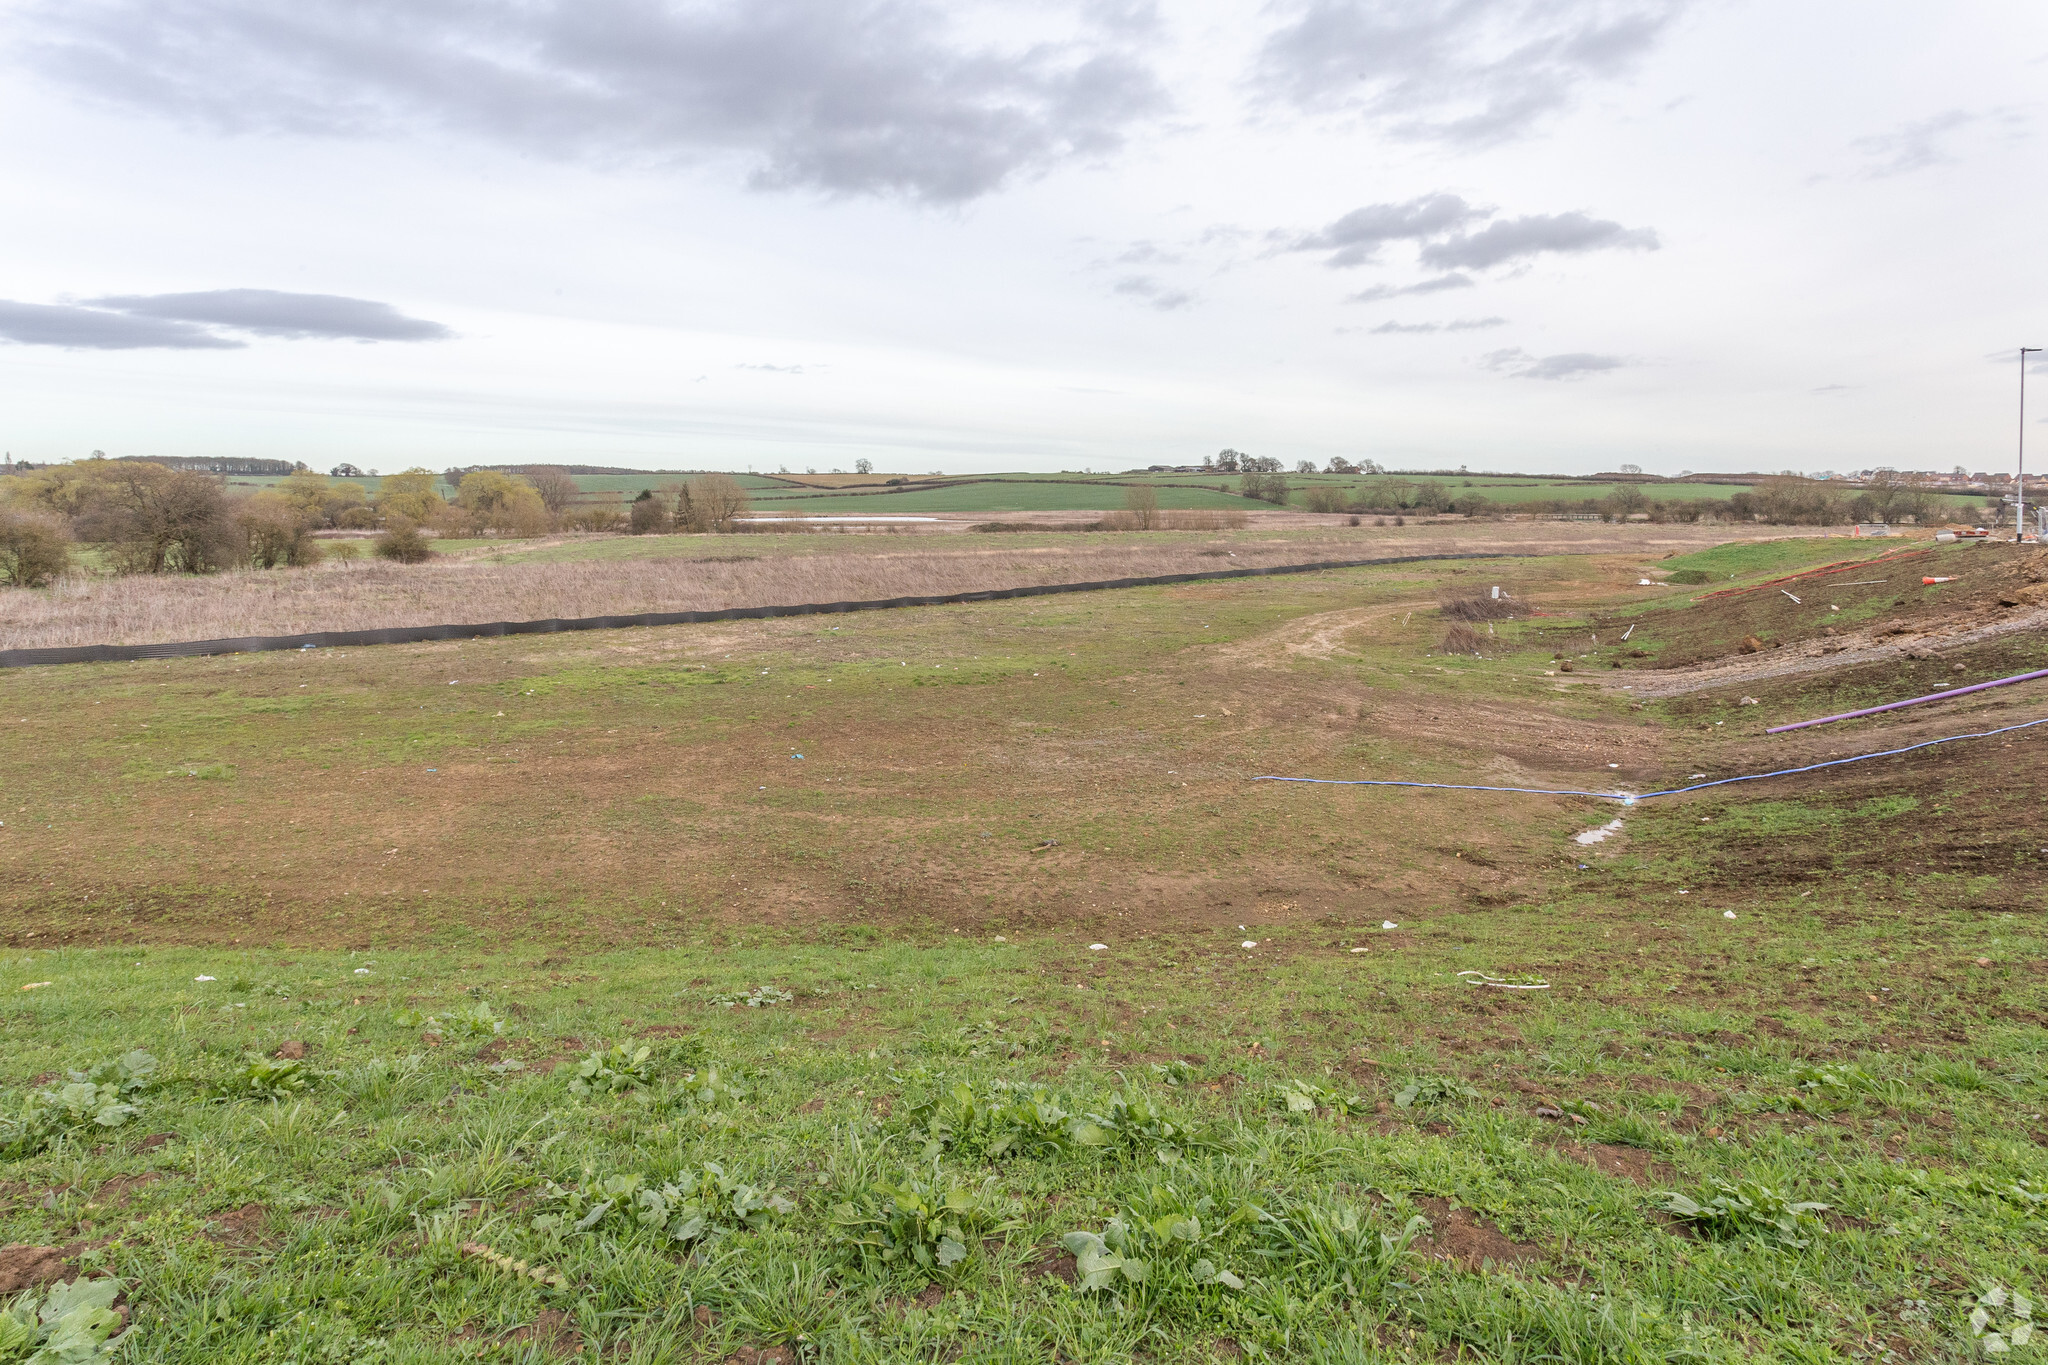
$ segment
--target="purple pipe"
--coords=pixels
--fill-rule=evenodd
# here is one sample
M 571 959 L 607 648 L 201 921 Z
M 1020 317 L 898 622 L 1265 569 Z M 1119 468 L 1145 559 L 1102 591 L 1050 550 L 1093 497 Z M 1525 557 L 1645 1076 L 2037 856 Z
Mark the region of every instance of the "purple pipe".
M 1771 734 L 1876 714 L 1900 708 L 1963 695 L 2032 679 L 2048 677 L 2048 668 L 1879 706 L 1768 728 L 1765 733 Z

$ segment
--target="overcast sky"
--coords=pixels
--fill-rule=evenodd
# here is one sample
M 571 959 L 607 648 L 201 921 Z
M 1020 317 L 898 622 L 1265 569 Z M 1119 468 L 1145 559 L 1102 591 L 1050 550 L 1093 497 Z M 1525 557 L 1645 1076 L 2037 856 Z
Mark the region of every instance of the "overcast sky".
M 2019 344 L 2048 345 L 2048 7 L 2035 0 L 1281 0 L 1273 5 L 1090 0 L 966 4 L 899 0 L 1 0 L 0 444 L 17 458 L 234 453 L 379 467 L 541 461 L 675 468 L 1083 469 L 1193 462 L 1226 446 L 1281 458 L 1540 471 L 2011 467 Z

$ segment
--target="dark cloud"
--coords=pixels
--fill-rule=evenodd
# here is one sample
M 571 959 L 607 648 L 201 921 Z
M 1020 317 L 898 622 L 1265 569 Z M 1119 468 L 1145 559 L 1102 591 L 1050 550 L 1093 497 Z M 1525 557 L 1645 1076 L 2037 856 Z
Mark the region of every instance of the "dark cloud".
M 447 128 L 546 155 L 606 164 L 738 156 L 757 186 L 962 202 L 1069 159 L 1112 152 L 1132 124 L 1166 107 L 1163 88 L 1114 31 L 1143 28 L 1147 4 L 1097 2 L 1089 39 L 1002 51 L 949 41 L 942 7 L 915 0 L 356 0 L 29 0 L 31 65 L 93 98 L 228 131 L 358 136 Z
M 1517 378 L 1545 380 L 1561 380 L 1623 368 L 1626 362 L 1620 358 L 1589 353 L 1567 353 L 1541 357 L 1534 356 L 1519 348 L 1496 350 L 1481 357 L 1481 364 L 1487 368 Z
M 137 349 L 226 349 L 242 347 L 245 343 L 216 335 L 188 323 L 67 305 L 42 305 L 0 300 L 0 339 L 22 344 L 82 349 L 118 350 Z
M 1458 196 L 1441 192 L 1400 203 L 1373 204 L 1349 212 L 1322 229 L 1295 237 L 1285 248 L 1290 251 L 1332 251 L 1325 264 L 1333 268 L 1350 268 L 1374 261 L 1382 245 L 1397 240 L 1420 240 L 1441 236 L 1490 215 L 1490 210 L 1475 209 Z
M 1113 287 L 1114 293 L 1140 299 L 1160 310 L 1169 311 L 1187 307 L 1193 303 L 1194 295 L 1190 292 L 1171 287 L 1148 275 L 1131 275 L 1118 280 Z
M 1399 297 L 1425 295 L 1472 287 L 1475 282 L 1468 276 L 1454 273 L 1428 279 L 1407 286 L 1381 285 L 1372 287 L 1349 296 L 1347 302 L 1365 303 L 1376 302 Z
M 1649 229 L 1628 229 L 1617 223 L 1594 219 L 1579 211 L 1555 215 L 1536 215 L 1492 222 L 1484 229 L 1427 245 L 1418 253 L 1422 264 L 1439 269 L 1486 269 L 1542 253 L 1574 253 L 1621 249 L 1656 250 L 1661 245 L 1655 232 Z
M 331 295 L 293 293 L 260 289 L 226 289 L 200 292 L 154 295 L 122 295 L 83 300 L 88 307 L 113 310 L 144 318 L 220 326 L 264 336 L 298 339 L 339 339 L 412 341 L 446 339 L 454 334 L 441 323 L 409 317 L 387 303 Z
M 1686 0 L 1298 0 L 1288 21 L 1269 35 L 1259 56 L 1255 82 L 1270 97 L 1309 111 L 1352 110 L 1402 136 L 1481 146 L 1523 134 L 1544 117 L 1569 105 L 1584 82 L 1622 76 L 1653 48 L 1686 4 Z

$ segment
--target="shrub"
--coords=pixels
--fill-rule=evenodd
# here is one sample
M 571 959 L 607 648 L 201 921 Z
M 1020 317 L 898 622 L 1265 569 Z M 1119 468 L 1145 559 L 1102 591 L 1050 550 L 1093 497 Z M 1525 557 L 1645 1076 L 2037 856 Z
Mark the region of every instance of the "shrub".
M 600 504 L 577 509 L 564 515 L 562 524 L 569 529 L 597 533 L 614 532 L 624 528 L 628 523 L 627 515 L 616 506 Z
M 291 567 L 307 567 L 320 561 L 323 549 L 312 538 L 311 528 L 320 514 L 278 492 L 264 491 L 243 500 L 236 511 L 235 519 L 247 546 L 248 562 L 254 567 L 268 569 L 283 565 Z
M 1345 489 L 1328 486 L 1319 486 L 1308 489 L 1305 495 L 1306 510 L 1317 513 L 1332 514 L 1344 512 L 1349 504 Z
M 734 530 L 734 520 L 745 512 L 749 504 L 748 494 L 736 481 L 722 474 L 709 474 L 689 479 L 678 488 L 675 518 L 679 526 L 692 532 L 724 532 Z
M 1708 582 L 1708 576 L 1704 571 L 1697 569 L 1684 569 L 1671 572 L 1666 581 L 1670 583 L 1684 585 L 1700 585 Z
M 1149 485 L 1131 485 L 1126 487 L 1124 497 L 1126 513 L 1133 523 L 1133 529 L 1147 531 L 1159 529 L 1160 520 L 1157 490 Z
M 636 535 L 665 532 L 670 528 L 671 519 L 667 501 L 650 490 L 644 490 L 630 505 L 628 521 L 630 533 Z
M 69 567 L 69 536 L 62 524 L 54 519 L 27 512 L 0 508 L 0 583 L 21 587 L 45 587 Z
M 217 571 L 243 559 L 247 541 L 233 519 L 220 482 L 210 475 L 138 461 L 104 461 L 91 475 L 91 485 L 83 494 L 76 525 L 82 539 L 106 543 L 115 571 L 122 574 Z
M 374 546 L 378 557 L 408 564 L 422 563 L 433 556 L 433 552 L 416 524 L 404 517 L 394 517 L 386 530 L 375 539 Z

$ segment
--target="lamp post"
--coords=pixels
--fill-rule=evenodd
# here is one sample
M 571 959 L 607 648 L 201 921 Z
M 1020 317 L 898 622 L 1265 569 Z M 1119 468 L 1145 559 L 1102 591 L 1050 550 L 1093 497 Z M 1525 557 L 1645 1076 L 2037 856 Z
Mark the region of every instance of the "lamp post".
M 2025 538 L 2024 455 L 2026 355 L 2040 352 L 2042 348 L 2022 347 L 2019 351 L 2020 370 L 2018 464 L 2018 475 L 2016 491 L 2016 513 L 2015 544 L 2021 544 Z

